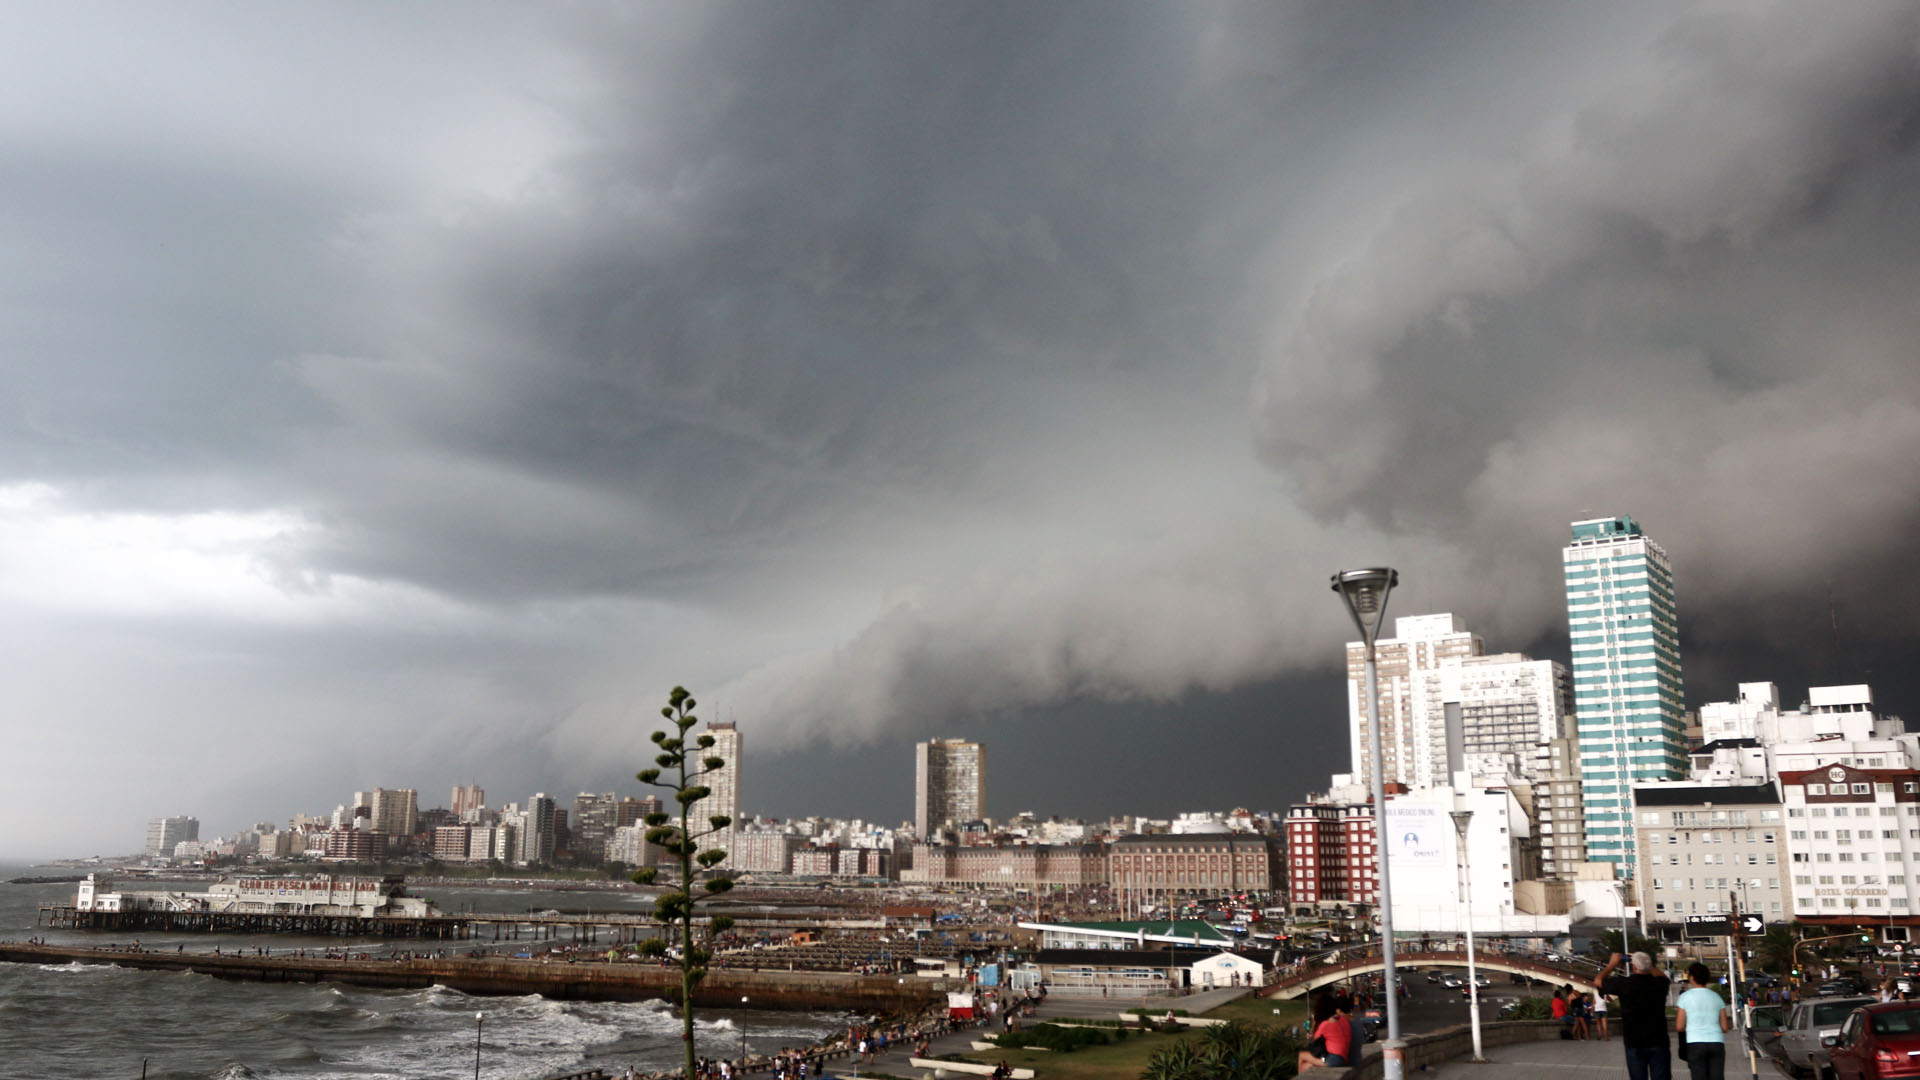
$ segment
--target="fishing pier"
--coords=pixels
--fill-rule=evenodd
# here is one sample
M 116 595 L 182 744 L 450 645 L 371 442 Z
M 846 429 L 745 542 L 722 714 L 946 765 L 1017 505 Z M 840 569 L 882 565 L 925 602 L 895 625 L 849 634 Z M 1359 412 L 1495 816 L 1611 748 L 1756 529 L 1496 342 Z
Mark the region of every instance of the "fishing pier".
M 433 940 L 560 942 L 581 945 L 617 945 L 634 943 L 660 935 L 660 924 L 641 914 L 597 913 L 512 914 L 508 913 L 432 914 L 356 914 L 213 909 L 202 907 L 150 907 L 116 910 L 84 909 L 72 904 L 40 904 L 36 924 L 49 929 L 141 933 L 293 934 L 319 936 L 411 938 Z

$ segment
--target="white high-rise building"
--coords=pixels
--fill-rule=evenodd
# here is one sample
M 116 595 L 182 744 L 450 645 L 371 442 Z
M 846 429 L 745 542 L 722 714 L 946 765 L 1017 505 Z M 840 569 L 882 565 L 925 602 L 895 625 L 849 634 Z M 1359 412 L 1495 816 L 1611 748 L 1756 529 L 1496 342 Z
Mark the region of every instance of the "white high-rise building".
M 1376 640 L 1379 708 L 1385 778 L 1415 787 L 1434 787 L 1445 783 L 1448 775 L 1445 736 L 1445 712 L 1440 681 L 1426 676 L 1438 672 L 1447 661 L 1481 656 L 1484 650 L 1480 637 L 1468 631 L 1458 616 L 1444 613 L 1396 618 L 1393 637 Z M 1370 786 L 1372 773 L 1370 731 L 1365 695 L 1365 646 L 1358 640 L 1347 644 L 1350 753 L 1357 782 Z
M 691 826 L 696 833 L 710 828 L 709 819 L 714 816 L 726 816 L 732 823 L 726 829 L 710 838 L 714 843 L 724 847 L 726 837 L 740 826 L 740 774 L 743 739 L 735 723 L 730 721 L 713 721 L 706 724 L 705 733 L 714 737 L 714 745 L 701 753 L 701 757 L 717 757 L 723 761 L 722 767 L 702 780 L 709 790 L 707 797 L 692 805 L 689 815 Z
M 179 843 L 198 840 L 200 823 L 196 817 L 182 816 L 149 819 L 145 852 L 150 856 L 171 857 Z
M 980 744 L 960 739 L 935 739 L 916 744 L 915 824 L 919 839 L 926 841 L 941 829 L 984 817 L 984 749 Z
M 1550 777 L 1539 769 L 1544 760 L 1539 748 L 1555 739 L 1574 734 L 1571 684 L 1567 668 L 1555 661 L 1534 660 L 1516 652 L 1493 655 L 1443 659 L 1439 668 L 1423 675 L 1430 682 L 1437 682 L 1443 724 L 1459 724 L 1463 761 L 1457 766 L 1443 762 L 1439 776 L 1446 777 L 1455 767 L 1467 769 L 1477 783 L 1496 784 L 1509 777 L 1539 783 Z M 1429 688 L 1419 696 L 1430 701 L 1433 694 Z

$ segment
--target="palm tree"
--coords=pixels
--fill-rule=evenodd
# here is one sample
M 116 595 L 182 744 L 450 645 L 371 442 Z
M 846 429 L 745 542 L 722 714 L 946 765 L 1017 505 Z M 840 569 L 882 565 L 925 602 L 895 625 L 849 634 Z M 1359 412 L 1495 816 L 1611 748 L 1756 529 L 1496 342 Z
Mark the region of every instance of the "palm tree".
M 1754 942 L 1755 959 L 1763 970 L 1778 975 L 1785 975 L 1795 966 L 1794 949 L 1796 942 L 1792 929 L 1786 926 L 1776 926 L 1768 929 L 1765 935 Z

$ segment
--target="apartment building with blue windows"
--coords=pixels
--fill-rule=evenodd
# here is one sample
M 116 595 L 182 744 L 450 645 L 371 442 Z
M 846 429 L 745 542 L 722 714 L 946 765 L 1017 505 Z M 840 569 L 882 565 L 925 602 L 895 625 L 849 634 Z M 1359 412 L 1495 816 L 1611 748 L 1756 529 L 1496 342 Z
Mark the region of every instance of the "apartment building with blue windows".
M 1631 517 L 1620 516 L 1572 522 L 1572 540 L 1563 550 L 1587 860 L 1615 864 L 1624 878 L 1634 864 L 1631 782 L 1683 778 L 1687 769 L 1682 681 L 1671 565 L 1665 550 L 1646 535 Z

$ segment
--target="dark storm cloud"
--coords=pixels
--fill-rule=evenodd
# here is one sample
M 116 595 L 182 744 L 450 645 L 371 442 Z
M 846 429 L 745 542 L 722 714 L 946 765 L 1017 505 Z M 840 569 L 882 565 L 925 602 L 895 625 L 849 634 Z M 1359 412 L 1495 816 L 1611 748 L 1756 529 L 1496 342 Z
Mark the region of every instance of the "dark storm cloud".
M 1471 537 L 1483 574 L 1508 576 L 1515 561 L 1535 557 L 1570 516 L 1634 512 L 1676 554 L 1684 613 L 1719 626 L 1723 647 L 1768 634 L 1782 651 L 1814 646 L 1804 629 L 1767 616 L 1831 578 L 1865 605 L 1874 628 L 1911 641 L 1917 624 L 1884 585 L 1910 553 L 1914 507 L 1920 504 L 1920 365 L 1914 355 L 1916 202 L 1920 75 L 1916 12 L 1908 5 L 1852 5 L 1834 15 L 1789 6 L 1730 5 L 1687 14 L 1621 74 L 1617 88 L 1540 131 L 1530 152 L 1414 193 L 1368 237 L 1363 254 L 1320 278 L 1268 335 L 1256 417 L 1264 454 L 1294 480 L 1304 505 L 1323 515 L 1361 514 L 1390 530 Z M 1706 701 L 1730 695 L 1725 685 L 1693 688 Z
M 394 432 L 409 463 L 368 532 L 334 532 L 326 561 L 451 589 L 519 596 L 630 590 L 705 605 L 823 577 L 868 598 L 864 609 L 742 673 L 724 688 L 750 712 L 780 717 L 776 736 L 865 737 L 884 727 L 915 730 L 984 711 L 1223 689 L 1319 657 L 1338 628 L 1312 573 L 1274 582 L 1274 536 L 1288 558 L 1331 565 L 1349 541 L 1301 521 L 1247 465 L 1240 432 L 1249 368 L 1247 271 L 1304 226 L 1305 208 L 1341 185 L 1319 177 L 1323 155 L 1352 155 L 1355 123 L 1392 116 L 1403 50 L 1483 29 L 1504 45 L 1565 31 L 1550 21 L 1383 19 L 1275 8 L 1055 7 L 883 8 L 751 6 L 658 21 L 610 17 L 576 30 L 605 84 L 578 118 L 584 137 L 526 200 L 370 234 L 366 254 L 400 277 L 376 279 L 375 293 L 417 298 L 412 251 L 425 250 L 450 304 L 401 364 L 312 357 L 302 370 L 356 428 Z M 510 484 L 564 489 L 545 514 L 471 496 L 503 471 Z M 439 486 L 448 458 L 478 470 Z M 1417 78 L 1461 81 L 1416 63 Z
M 22 714 L 110 719 L 119 737 L 170 724 L 169 776 L 219 791 L 236 760 L 297 774 L 293 809 L 325 810 L 356 787 L 478 780 L 507 793 L 618 782 L 663 688 L 683 682 L 748 729 L 757 750 L 895 740 L 965 725 L 1082 724 L 1103 703 L 1130 729 L 1210 713 L 1234 733 L 1324 725 L 1327 696 L 1287 681 L 1329 667 L 1347 630 L 1324 585 L 1335 566 L 1388 561 L 1408 574 L 1397 612 L 1455 609 L 1502 647 L 1558 628 L 1556 551 L 1573 516 L 1634 512 L 1675 552 L 1696 674 L 1764 679 L 1807 638 L 1753 614 L 1820 612 L 1824 576 L 1874 663 L 1917 635 L 1896 601 L 1848 591 L 1848 566 L 1882 573 L 1913 525 L 1920 410 L 1913 359 L 1915 15 L 1906 7 L 1185 4 L 765 4 L 334 9 L 287 19 L 192 6 L 159 22 L 123 8 L 109 49 L 82 19 L 22 26 L 29 48 L 0 82 L 0 276 L 12 297 L 0 328 L 0 506 L 12 585 L 2 633 L 23 655 Z M 121 767 L 122 817 L 158 812 L 166 789 Z M 802 787 L 762 773 L 766 808 L 807 810 Z M 318 750 L 304 733 L 343 727 L 380 737 Z M 1058 780 L 1088 806 L 1105 779 Z M 1283 775 L 1269 805 L 1313 781 Z

